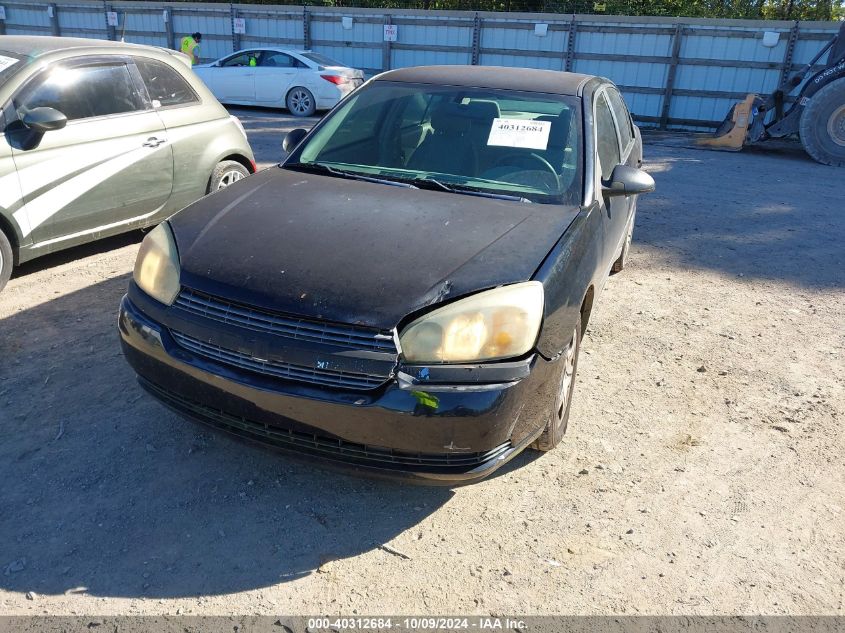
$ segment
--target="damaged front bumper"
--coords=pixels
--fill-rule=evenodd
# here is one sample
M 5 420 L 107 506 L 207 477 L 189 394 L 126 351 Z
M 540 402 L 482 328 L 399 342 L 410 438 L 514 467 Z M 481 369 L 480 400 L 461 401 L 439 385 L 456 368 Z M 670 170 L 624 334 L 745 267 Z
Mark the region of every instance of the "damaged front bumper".
M 459 367 L 399 366 L 395 378 L 376 389 L 358 391 L 313 386 L 254 373 L 202 356 L 179 345 L 168 328 L 149 318 L 127 295 L 120 306 L 119 325 L 124 355 L 147 390 L 167 406 L 185 416 L 243 438 L 373 475 L 440 485 L 457 485 L 482 480 L 529 445 L 543 431 L 554 396 L 549 391 L 556 364 L 536 355 L 515 362 Z

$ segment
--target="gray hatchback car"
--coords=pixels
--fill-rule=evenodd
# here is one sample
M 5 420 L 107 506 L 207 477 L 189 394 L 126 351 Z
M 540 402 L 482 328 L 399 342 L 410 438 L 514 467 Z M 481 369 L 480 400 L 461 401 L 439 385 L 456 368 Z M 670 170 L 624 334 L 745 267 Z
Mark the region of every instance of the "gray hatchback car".
M 225 110 L 189 67 L 181 54 L 165 49 L 97 40 L 28 36 L 0 36 L 0 205 L 0 291 L 5 286 L 15 265 L 48 253 L 118 233 L 153 225 L 190 203 L 256 171 L 254 157 L 240 122 Z

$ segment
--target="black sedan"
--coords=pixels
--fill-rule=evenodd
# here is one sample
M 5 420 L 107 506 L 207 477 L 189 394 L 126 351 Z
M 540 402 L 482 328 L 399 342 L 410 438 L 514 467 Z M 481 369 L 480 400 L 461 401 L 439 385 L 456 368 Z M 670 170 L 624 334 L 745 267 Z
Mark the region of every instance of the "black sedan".
M 597 77 L 540 70 L 449 66 L 413 68 L 382 73 L 344 100 L 309 133 L 296 129 L 285 138 L 286 161 L 187 207 L 145 238 L 118 318 L 124 353 L 148 392 L 183 415 L 246 438 L 377 474 L 451 485 L 482 479 L 529 445 L 546 451 L 558 444 L 567 426 L 581 337 L 608 274 L 626 266 L 638 194 L 654 190 L 654 181 L 641 170 L 643 143 L 619 92 L 610 81 Z

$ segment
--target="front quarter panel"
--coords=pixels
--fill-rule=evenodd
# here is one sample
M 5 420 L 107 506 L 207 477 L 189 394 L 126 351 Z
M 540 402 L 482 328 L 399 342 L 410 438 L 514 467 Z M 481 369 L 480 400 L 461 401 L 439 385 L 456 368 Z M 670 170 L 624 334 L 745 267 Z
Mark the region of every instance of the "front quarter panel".
M 545 358 L 556 358 L 568 343 L 578 320 L 581 316 L 581 307 L 589 289 L 600 284 L 603 272 L 602 257 L 603 227 L 600 207 L 595 204 L 582 209 L 559 242 L 555 246 L 534 277 L 543 283 L 545 294 L 544 321 L 536 348 Z
M 210 110 L 202 105 L 159 111 L 173 147 L 174 169 L 174 182 L 172 198 L 167 208 L 174 212 L 206 195 L 209 179 L 214 168 L 225 157 L 234 155 L 241 156 L 250 161 L 254 161 L 253 153 L 247 141 L 234 121 L 226 113 L 224 117 L 207 118 Z
M 10 146 L 4 136 L 0 136 L 0 228 L 14 245 L 22 246 L 28 244 L 31 240 L 24 240 L 22 231 L 14 216 L 15 211 L 22 207 L 22 194 L 18 177 Z M 5 128 L 4 116 L 0 112 L 0 127 Z

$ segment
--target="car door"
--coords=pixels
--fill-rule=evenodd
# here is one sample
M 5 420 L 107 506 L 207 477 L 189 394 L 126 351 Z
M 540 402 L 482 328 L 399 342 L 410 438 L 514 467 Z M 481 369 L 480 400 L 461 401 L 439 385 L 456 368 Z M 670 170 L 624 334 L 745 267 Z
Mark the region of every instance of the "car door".
M 615 120 L 604 89 L 594 94 L 593 105 L 594 111 L 597 170 L 603 180 L 608 180 L 614 168 L 622 162 L 620 142 Z M 631 206 L 631 198 L 627 196 L 605 197 L 600 195 L 605 229 L 605 263 L 608 270 L 615 259 L 625 234 Z
M 173 191 L 168 207 L 173 212 L 196 200 L 206 193 L 206 188 L 213 165 L 208 165 L 207 148 L 210 141 L 231 122 L 229 117 L 221 117 L 216 108 L 205 106 L 177 63 L 172 67 L 163 61 L 134 55 L 134 62 L 144 82 L 153 105 L 164 124 L 173 153 L 174 169 Z
M 6 112 L 17 119 L 11 127 L 20 131 L 9 136 L 23 196 L 23 213 L 34 242 L 57 242 L 112 228 L 151 216 L 166 203 L 170 196 L 173 182 L 172 152 L 161 119 L 151 107 L 135 70 L 126 58 L 79 58 L 41 70 L 13 96 Z M 32 137 L 22 124 L 23 115 L 33 108 L 53 108 L 67 116 L 67 126 Z
M 238 52 L 224 59 L 219 66 L 213 66 L 202 69 L 201 76 L 217 99 L 224 103 L 246 103 L 250 104 L 255 102 L 255 73 L 260 56 L 260 51 L 249 50 Z
M 284 106 L 284 101 L 288 91 L 295 83 L 295 79 L 300 73 L 305 71 L 305 65 L 301 62 L 288 54 L 278 51 L 264 51 L 255 70 L 255 80 L 256 104 L 267 105 L 273 103 Z

